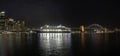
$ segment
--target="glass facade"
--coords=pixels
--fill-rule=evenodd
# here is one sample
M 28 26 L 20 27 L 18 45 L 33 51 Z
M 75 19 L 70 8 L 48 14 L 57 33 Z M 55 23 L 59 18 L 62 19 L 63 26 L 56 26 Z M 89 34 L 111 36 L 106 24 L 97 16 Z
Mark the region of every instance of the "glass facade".
M 3 12 L 0 12 L 0 30 L 5 30 L 5 12 L 1 11 Z

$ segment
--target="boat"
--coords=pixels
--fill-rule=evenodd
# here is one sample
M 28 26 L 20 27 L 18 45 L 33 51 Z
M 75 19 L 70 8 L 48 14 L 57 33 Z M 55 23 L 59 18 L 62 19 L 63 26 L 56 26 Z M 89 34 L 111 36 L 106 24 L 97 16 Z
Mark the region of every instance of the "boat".
M 51 33 L 61 33 L 59 32 L 63 33 L 66 33 L 71 32 L 71 29 L 67 27 L 61 25 L 55 26 L 45 25 L 41 27 L 40 28 L 40 32 L 45 33 L 43 32 L 48 33 L 46 32 Z

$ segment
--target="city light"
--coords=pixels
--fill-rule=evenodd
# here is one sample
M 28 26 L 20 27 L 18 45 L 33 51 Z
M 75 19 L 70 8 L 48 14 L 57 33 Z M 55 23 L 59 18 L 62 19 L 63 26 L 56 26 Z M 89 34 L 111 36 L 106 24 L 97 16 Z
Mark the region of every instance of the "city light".
M 1 32 L 4 31 L 8 32 L 6 31 L 11 32 L 32 32 L 30 31 L 37 32 L 69 32 L 73 33 L 71 32 L 76 33 L 82 33 L 80 32 L 89 33 L 111 33 L 116 31 L 120 31 L 120 29 L 110 30 L 107 29 L 109 28 L 106 28 L 98 24 L 92 24 L 88 26 L 83 26 L 85 25 L 80 26 L 80 29 L 79 27 L 74 29 L 75 28 L 70 28 L 66 26 L 60 25 L 62 24 L 54 26 L 53 25 L 49 25 L 39 26 L 36 28 L 33 27 L 28 29 L 26 25 L 25 27 L 25 22 L 23 21 L 17 20 L 17 21 L 11 18 L 5 18 L 8 16 L 6 16 L 4 11 L 3 11 L 1 12 L 0 13 L 0 30 Z
M 84 26 L 82 25 L 81 27 L 81 31 L 84 32 L 85 30 Z
M 1 13 L 5 13 L 3 10 Z
M 70 32 L 71 31 L 70 28 L 60 25 L 56 26 L 52 26 L 47 25 L 40 27 L 40 31 L 47 32 Z

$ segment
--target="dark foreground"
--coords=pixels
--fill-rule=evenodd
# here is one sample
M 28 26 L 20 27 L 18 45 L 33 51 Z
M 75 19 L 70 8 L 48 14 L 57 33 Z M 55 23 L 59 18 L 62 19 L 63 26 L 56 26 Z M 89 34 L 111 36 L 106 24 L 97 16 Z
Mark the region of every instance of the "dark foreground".
M 63 33 L 31 33 L 33 34 L 29 33 L 18 33 L 4 34 L 0 34 L 0 56 L 92 56 L 90 55 L 95 56 L 110 55 L 115 56 L 120 55 L 119 53 L 120 49 L 120 34 L 118 31 L 117 33 L 113 33 L 99 34 L 91 33 L 93 34 L 85 34 L 83 33 L 79 34 Z

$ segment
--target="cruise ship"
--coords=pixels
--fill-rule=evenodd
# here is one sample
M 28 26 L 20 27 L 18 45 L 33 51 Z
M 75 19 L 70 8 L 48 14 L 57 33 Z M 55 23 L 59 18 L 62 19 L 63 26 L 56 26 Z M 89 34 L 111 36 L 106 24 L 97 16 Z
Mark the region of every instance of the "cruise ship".
M 63 32 L 61 33 L 68 32 L 66 33 L 71 32 L 71 29 L 62 25 L 55 26 L 45 25 L 41 27 L 40 28 L 40 32 L 47 32 L 52 33 L 56 33 Z

